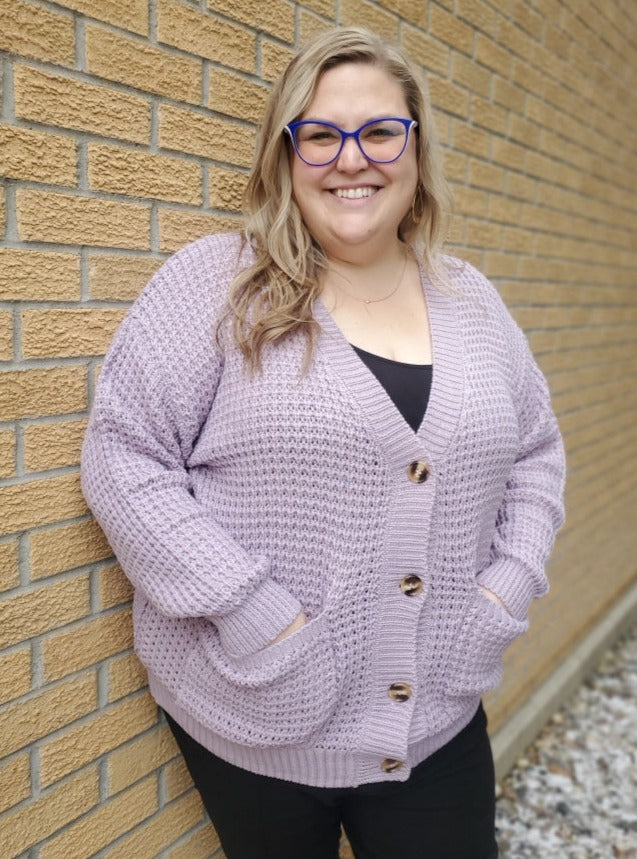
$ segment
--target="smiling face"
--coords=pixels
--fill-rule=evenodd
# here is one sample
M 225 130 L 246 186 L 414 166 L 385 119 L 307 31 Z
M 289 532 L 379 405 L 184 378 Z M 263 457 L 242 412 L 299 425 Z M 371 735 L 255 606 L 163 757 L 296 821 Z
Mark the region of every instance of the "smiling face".
M 337 160 L 327 166 L 319 167 L 306 165 L 296 154 L 292 155 L 292 182 L 293 194 L 307 228 L 329 258 L 348 260 L 363 259 L 367 261 L 394 251 L 398 245 L 398 227 L 411 206 L 418 180 L 415 134 L 412 130 L 405 150 L 398 160 L 383 165 L 367 160 L 353 138 L 348 138 Z M 409 118 L 410 114 L 401 85 L 396 79 L 380 68 L 371 64 L 348 62 L 327 71 L 320 77 L 312 99 L 301 118 L 331 122 L 346 131 L 353 131 L 370 120 L 391 116 Z

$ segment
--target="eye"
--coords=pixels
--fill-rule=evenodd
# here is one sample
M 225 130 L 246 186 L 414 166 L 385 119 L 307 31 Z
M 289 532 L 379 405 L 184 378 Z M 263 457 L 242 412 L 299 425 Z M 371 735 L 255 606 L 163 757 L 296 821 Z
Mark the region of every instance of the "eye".
M 363 138 L 370 141 L 381 142 L 386 139 L 391 139 L 397 136 L 404 134 L 404 127 L 399 123 L 387 121 L 368 126 L 362 133 Z
M 324 125 L 318 124 L 308 124 L 300 127 L 298 131 L 298 136 L 297 138 L 300 143 L 307 142 L 319 145 L 329 145 L 340 141 L 340 136 L 336 130 Z

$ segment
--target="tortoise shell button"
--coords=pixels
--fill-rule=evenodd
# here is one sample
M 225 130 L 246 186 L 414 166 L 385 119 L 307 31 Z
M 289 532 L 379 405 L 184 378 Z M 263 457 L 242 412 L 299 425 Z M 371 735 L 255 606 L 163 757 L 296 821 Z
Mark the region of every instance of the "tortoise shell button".
M 389 697 L 394 701 L 401 703 L 408 701 L 412 695 L 412 688 L 409 684 L 401 682 L 395 682 L 390 685 L 388 691 Z
M 426 461 L 418 460 L 410 463 L 407 469 L 408 477 L 413 483 L 420 484 L 424 483 L 427 479 L 429 475 L 429 467 Z
M 423 583 L 419 576 L 415 575 L 407 575 L 400 581 L 400 587 L 403 594 L 407 596 L 413 596 L 421 592 L 423 587 Z

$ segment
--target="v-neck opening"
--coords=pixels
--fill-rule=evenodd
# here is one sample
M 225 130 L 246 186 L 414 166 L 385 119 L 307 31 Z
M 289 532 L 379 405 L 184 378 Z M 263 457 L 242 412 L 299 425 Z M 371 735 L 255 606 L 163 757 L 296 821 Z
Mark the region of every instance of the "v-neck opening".
M 421 282 L 427 304 L 432 345 L 432 382 L 428 405 L 418 430 L 414 431 L 405 420 L 391 398 L 373 373 L 360 358 L 319 297 L 314 306 L 315 317 L 322 328 L 319 347 L 340 379 L 351 391 L 381 440 L 386 451 L 394 459 L 414 455 L 415 450 L 426 451 L 431 458 L 442 456 L 452 441 L 460 415 L 464 392 L 464 347 L 456 317 L 455 297 L 433 287 L 420 267 Z

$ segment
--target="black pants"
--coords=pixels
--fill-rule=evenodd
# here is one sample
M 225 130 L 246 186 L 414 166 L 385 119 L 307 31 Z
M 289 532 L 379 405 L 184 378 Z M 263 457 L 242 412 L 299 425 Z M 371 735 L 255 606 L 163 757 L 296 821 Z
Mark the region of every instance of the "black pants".
M 408 781 L 400 783 L 382 782 L 351 788 L 315 788 L 251 773 L 217 758 L 188 735 L 168 714 L 167 718 L 228 859 L 337 859 L 341 823 L 357 859 L 496 859 L 494 778 L 493 759 L 486 729 L 486 717 L 481 705 L 470 724 L 445 746 L 411 771 Z

